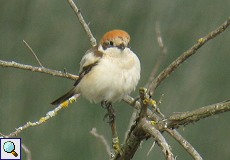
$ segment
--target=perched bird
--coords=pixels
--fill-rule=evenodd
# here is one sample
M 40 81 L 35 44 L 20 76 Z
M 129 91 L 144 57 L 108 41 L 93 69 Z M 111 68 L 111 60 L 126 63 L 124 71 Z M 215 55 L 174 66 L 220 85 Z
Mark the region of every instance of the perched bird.
M 76 94 L 80 94 L 91 102 L 98 103 L 99 101 L 103 105 L 107 106 L 114 102 L 119 101 L 126 95 L 130 94 L 135 88 L 140 78 L 140 72 L 141 68 L 139 59 L 130 49 L 129 45 L 130 37 L 128 33 L 122 30 L 113 30 L 106 33 L 101 39 L 100 44 L 88 50 L 81 60 L 80 64 L 80 68 L 79 77 L 76 81 L 73 88 L 67 93 L 51 103 L 51 104 L 56 105 L 60 104 Z

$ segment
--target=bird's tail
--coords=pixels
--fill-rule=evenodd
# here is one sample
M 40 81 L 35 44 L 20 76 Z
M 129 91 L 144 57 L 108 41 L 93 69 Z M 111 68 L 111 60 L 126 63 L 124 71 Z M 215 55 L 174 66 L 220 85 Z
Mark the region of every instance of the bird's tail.
M 68 92 L 54 101 L 50 104 L 54 105 L 58 105 L 69 99 L 71 97 L 76 94 L 75 91 L 76 93 L 75 88 L 76 87 L 73 88 Z

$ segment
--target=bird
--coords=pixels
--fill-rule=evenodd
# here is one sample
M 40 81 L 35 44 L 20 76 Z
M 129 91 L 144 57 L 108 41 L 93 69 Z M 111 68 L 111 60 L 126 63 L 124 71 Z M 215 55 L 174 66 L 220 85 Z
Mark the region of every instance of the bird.
M 51 103 L 53 105 L 58 105 L 69 99 L 71 97 L 76 94 L 80 94 L 91 102 L 96 103 L 101 102 L 101 105 L 106 107 L 110 106 L 115 102 L 120 101 L 127 95 L 134 91 L 137 85 L 140 78 L 141 67 L 139 59 L 135 53 L 130 49 L 130 35 L 126 31 L 117 29 L 106 32 L 98 45 L 93 47 L 87 51 L 81 60 L 80 63 L 79 77 L 74 84 L 73 88 L 68 92 L 62 96 Z

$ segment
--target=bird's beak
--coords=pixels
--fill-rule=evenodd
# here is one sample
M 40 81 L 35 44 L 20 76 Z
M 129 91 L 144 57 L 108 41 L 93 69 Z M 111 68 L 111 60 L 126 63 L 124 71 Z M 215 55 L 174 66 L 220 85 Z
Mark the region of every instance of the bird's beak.
M 125 45 L 122 43 L 118 46 L 117 46 L 119 49 L 124 50 L 125 49 Z

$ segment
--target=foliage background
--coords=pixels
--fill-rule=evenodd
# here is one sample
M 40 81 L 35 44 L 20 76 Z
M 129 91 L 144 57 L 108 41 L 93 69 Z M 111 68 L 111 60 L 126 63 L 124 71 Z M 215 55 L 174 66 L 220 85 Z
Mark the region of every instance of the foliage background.
M 164 68 L 183 52 L 193 45 L 198 39 L 217 27 L 229 16 L 230 0 L 219 1 L 199 0 L 195 1 L 171 0 L 147 0 L 143 1 L 133 0 L 99 0 L 78 0 L 77 3 L 86 21 L 90 23 L 90 27 L 98 41 L 106 31 L 117 28 L 127 30 L 132 38 L 131 47 L 140 58 L 142 65 L 142 75 L 139 86 L 144 86 L 160 52 L 156 39 L 155 22 L 160 22 L 162 36 L 169 53 L 160 69 Z M 45 67 L 60 70 L 66 68 L 68 72 L 78 74 L 78 65 L 83 54 L 90 46 L 88 39 L 67 1 L 45 0 L 10 0 L 6 1 L 0 0 L 0 59 L 7 60 L 26 64 L 37 65 L 36 61 L 22 43 L 23 38 L 30 44 Z M 155 99 L 159 100 L 161 93 L 165 95 L 160 109 L 167 116 L 174 112 L 188 111 L 206 105 L 229 99 L 230 91 L 230 44 L 230 33 L 229 29 L 199 50 L 197 54 L 188 60 L 158 88 Z M 82 97 L 80 100 L 43 125 L 26 130 L 19 135 L 32 153 L 33 160 L 44 159 L 50 160 L 57 159 L 108 159 L 105 149 L 99 140 L 88 133 L 94 127 L 110 141 L 110 130 L 108 125 L 102 121 L 105 111 L 99 105 L 91 104 Z M 48 111 L 54 108 L 49 103 L 72 87 L 73 81 L 43 74 L 8 68 L 0 68 L 0 132 L 4 134 L 10 133 L 17 127 L 28 121 L 36 121 Z M 228 123 L 230 119 L 228 112 L 179 129 L 181 133 L 198 151 L 206 160 L 229 159 L 230 138 L 229 140 L 230 127 Z M 127 106 L 123 101 L 115 104 L 117 114 L 119 135 L 122 141 L 132 112 L 132 107 Z M 156 145 L 149 157 L 145 157 L 153 141 L 149 140 L 143 143 L 133 159 L 164 159 L 160 150 Z M 192 159 L 179 144 L 166 135 L 165 135 L 173 149 L 173 153 L 177 156 L 177 160 Z M 23 152 L 23 160 L 26 157 Z M 136 91 L 133 96 L 137 95 Z

